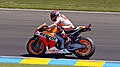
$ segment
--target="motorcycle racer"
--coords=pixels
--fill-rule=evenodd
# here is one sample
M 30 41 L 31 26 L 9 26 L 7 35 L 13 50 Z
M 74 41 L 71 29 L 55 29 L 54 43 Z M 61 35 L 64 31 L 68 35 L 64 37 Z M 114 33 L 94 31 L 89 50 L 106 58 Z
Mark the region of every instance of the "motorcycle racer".
M 49 26 L 45 23 L 44 23 L 37 27 L 34 33 L 34 34 L 29 40 L 27 44 L 27 50 L 31 57 L 32 56 L 44 56 L 46 54 L 52 54 L 52 55 L 54 54 L 64 56 L 62 55 L 66 56 L 64 55 L 70 55 L 74 54 L 77 58 L 86 59 L 87 59 L 93 55 L 95 51 L 95 46 L 93 41 L 89 37 L 85 37 L 80 35 L 82 32 L 91 31 L 91 24 L 87 25 L 88 26 L 84 25 L 82 25 L 76 26 L 74 29 L 74 25 L 70 22 L 69 24 L 69 22 L 65 24 L 61 21 L 64 21 L 64 22 L 68 20 L 65 19 L 66 17 L 62 14 L 61 14 L 58 12 L 52 11 L 51 14 L 50 12 L 51 21 L 52 19 L 54 23 L 53 24 Z M 59 21 L 57 24 L 57 17 L 59 20 Z M 65 45 L 67 39 L 68 43 L 66 44 Z M 62 18 L 64 19 L 66 20 L 62 20 Z M 53 16 L 52 13 L 52 12 L 53 12 Z M 65 31 L 68 30 L 70 31 Z M 60 16 L 61 18 L 59 18 Z M 54 19 L 55 17 L 56 19 Z M 62 41 L 62 45 L 61 43 Z
M 64 14 L 62 14 L 58 11 L 57 10 L 53 10 L 50 14 L 50 17 L 51 19 L 54 23 L 49 26 L 49 27 L 58 26 L 63 27 L 61 28 L 65 29 L 60 32 L 62 33 L 56 34 L 56 36 L 61 42 L 61 48 L 60 46 L 61 51 L 65 52 L 66 53 L 70 52 L 68 51 L 66 51 L 68 50 L 64 48 L 64 43 L 65 43 L 69 42 L 71 39 L 67 37 L 67 36 L 64 31 L 65 30 L 73 30 L 71 29 L 75 28 L 73 24 L 71 23 L 69 19 L 66 18 Z M 67 38 L 66 42 L 64 42 L 64 39 L 62 38 Z M 61 35 L 62 35 L 62 36 L 61 37 Z

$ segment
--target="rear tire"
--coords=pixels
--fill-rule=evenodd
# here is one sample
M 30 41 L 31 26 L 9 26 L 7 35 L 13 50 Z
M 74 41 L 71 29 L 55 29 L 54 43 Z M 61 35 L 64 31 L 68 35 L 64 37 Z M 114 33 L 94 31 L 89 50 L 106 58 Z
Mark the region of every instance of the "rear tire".
M 85 49 L 79 49 L 74 51 L 74 53 L 78 58 L 83 59 L 87 59 L 93 55 L 95 51 L 95 46 L 92 40 L 93 39 L 82 37 L 81 36 L 79 40 L 80 44 L 87 46 L 86 47 Z
M 33 37 L 28 41 L 27 46 L 27 51 L 30 55 L 35 56 L 41 56 L 45 54 L 46 50 L 46 48 L 44 44 L 39 38 L 40 37 Z

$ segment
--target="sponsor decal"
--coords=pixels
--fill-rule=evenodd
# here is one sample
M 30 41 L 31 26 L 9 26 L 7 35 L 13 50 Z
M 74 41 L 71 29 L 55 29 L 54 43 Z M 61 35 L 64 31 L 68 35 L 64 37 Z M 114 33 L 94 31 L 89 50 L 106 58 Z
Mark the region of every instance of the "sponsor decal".
M 45 37 L 48 37 L 49 39 L 54 41 L 57 42 L 59 40 L 57 38 L 46 34 L 41 32 L 36 32 L 36 36 L 37 35 Z

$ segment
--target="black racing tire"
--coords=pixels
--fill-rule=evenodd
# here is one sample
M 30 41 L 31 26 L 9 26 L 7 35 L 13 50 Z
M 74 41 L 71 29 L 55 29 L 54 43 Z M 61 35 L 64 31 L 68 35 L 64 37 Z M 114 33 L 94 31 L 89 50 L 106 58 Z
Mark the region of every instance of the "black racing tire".
M 45 54 L 46 50 L 46 48 L 44 44 L 39 38 L 40 37 L 33 37 L 31 38 L 30 38 L 27 44 L 27 45 L 26 49 L 27 47 L 27 53 L 28 51 L 29 55 L 34 56 L 41 56 Z M 39 44 L 38 45 L 39 47 L 34 46 L 36 45 L 39 40 Z
M 80 37 L 79 40 L 80 44 L 85 45 L 87 47 L 84 49 L 79 49 L 74 51 L 74 53 L 78 58 L 83 59 L 88 59 L 89 58 L 94 54 L 95 50 L 95 46 L 93 41 L 92 40 L 92 39 L 84 37 Z

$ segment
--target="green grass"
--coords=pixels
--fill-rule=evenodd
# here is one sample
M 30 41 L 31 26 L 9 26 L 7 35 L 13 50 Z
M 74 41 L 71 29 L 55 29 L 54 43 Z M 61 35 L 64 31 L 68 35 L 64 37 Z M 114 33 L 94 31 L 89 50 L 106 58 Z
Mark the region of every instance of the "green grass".
M 74 66 L 62 66 L 50 65 L 35 65 L 23 64 L 10 64 L 4 63 L 0 63 L 0 67 L 76 67 Z
M 78 10 L 83 11 L 81 10 L 88 11 L 115 11 L 120 12 L 120 0 L 0 0 L 0 7 L 3 8 L 15 8 L 30 9 L 52 9 L 67 10 Z

